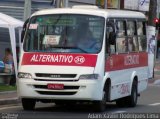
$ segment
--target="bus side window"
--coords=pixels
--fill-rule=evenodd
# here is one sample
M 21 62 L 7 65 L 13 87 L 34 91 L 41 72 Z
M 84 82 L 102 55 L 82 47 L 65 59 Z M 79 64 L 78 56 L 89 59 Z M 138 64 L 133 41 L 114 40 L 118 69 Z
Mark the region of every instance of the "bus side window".
M 137 24 L 137 31 L 138 39 L 139 47 L 139 51 L 146 51 L 147 47 L 147 43 L 146 34 L 145 26 L 145 22 L 141 21 L 138 21 Z
M 135 21 L 127 21 L 127 31 L 128 45 L 128 50 L 131 52 L 137 52 L 138 50 L 138 41 L 136 33 L 136 25 Z
M 114 54 L 116 52 L 115 41 L 116 37 L 115 30 L 114 21 L 113 20 L 109 20 L 111 21 L 107 22 L 106 27 L 106 52 L 110 54 Z
M 126 37 L 126 26 L 125 21 L 121 20 L 117 21 L 116 22 L 116 35 L 117 33 L 116 42 L 116 48 L 118 53 L 124 53 L 128 52 L 128 41 Z

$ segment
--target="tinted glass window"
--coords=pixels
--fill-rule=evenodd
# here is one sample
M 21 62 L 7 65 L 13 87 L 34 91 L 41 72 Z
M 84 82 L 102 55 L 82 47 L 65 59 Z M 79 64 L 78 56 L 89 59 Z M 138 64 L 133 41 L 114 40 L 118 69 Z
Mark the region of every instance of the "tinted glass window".
M 24 50 L 28 52 L 62 52 L 81 53 L 98 53 L 101 49 L 103 39 L 104 23 L 104 18 L 96 16 L 84 15 L 65 15 L 62 14 L 58 15 L 50 15 L 38 16 L 31 18 L 25 38 L 24 46 Z

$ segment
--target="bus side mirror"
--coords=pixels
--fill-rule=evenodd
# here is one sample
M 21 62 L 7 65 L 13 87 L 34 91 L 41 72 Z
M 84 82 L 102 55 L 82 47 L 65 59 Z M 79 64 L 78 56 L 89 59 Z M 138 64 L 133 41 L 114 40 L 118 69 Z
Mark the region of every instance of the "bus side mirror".
M 110 57 L 111 53 L 111 45 L 115 45 L 116 43 L 116 33 L 114 32 L 110 32 L 108 38 L 106 40 L 106 51 L 109 55 Z
M 24 38 L 25 32 L 25 30 L 22 30 L 21 35 L 21 43 L 22 43 Z
M 116 37 L 115 26 L 114 21 L 108 21 L 106 24 L 106 53 L 110 55 L 112 51 L 111 50 L 112 48 L 111 47 L 115 46 L 116 42 Z
M 114 45 L 116 42 L 116 33 L 114 32 L 110 32 L 109 35 L 108 39 L 109 43 L 109 45 Z
M 28 21 L 29 23 L 29 18 L 24 22 L 23 27 L 21 34 L 21 44 L 23 41 L 24 37 L 27 27 Z
M 107 22 L 106 27 L 106 34 L 107 32 L 106 36 L 106 40 L 109 46 L 110 45 L 114 45 L 116 40 L 116 36 L 114 23 L 112 22 Z

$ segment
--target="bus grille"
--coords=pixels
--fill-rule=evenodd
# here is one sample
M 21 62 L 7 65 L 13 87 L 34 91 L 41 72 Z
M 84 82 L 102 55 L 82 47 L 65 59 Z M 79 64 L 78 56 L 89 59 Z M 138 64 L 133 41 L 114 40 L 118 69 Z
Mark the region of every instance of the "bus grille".
M 35 73 L 36 77 L 40 77 L 53 78 L 75 78 L 76 76 L 76 74 L 54 74 L 40 73 L 36 73 L 36 75 Z
M 44 91 L 36 91 L 40 94 L 45 95 L 73 95 L 77 93 L 78 92 L 73 91 L 75 92 L 58 92 Z
M 74 82 L 79 80 L 77 79 L 64 79 L 66 80 L 62 79 L 37 79 L 37 78 L 33 80 L 38 81 L 58 81 L 63 82 L 61 81 L 68 82 Z

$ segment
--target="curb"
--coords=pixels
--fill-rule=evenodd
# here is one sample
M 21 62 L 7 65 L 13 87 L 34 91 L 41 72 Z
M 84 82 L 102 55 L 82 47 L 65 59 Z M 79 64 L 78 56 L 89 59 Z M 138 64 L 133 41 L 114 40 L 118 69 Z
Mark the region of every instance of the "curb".
M 156 85 L 160 85 L 160 79 L 156 79 L 158 80 L 155 80 L 153 84 Z
M 0 105 L 14 104 L 16 104 L 20 103 L 20 99 L 16 97 L 15 98 L 1 99 L 0 100 Z
M 0 96 L 2 94 L 6 94 L 17 93 L 17 91 L 2 91 L 4 92 L 0 92 Z
M 155 80 L 154 78 L 150 78 L 149 80 L 148 78 L 148 84 L 153 84 Z

